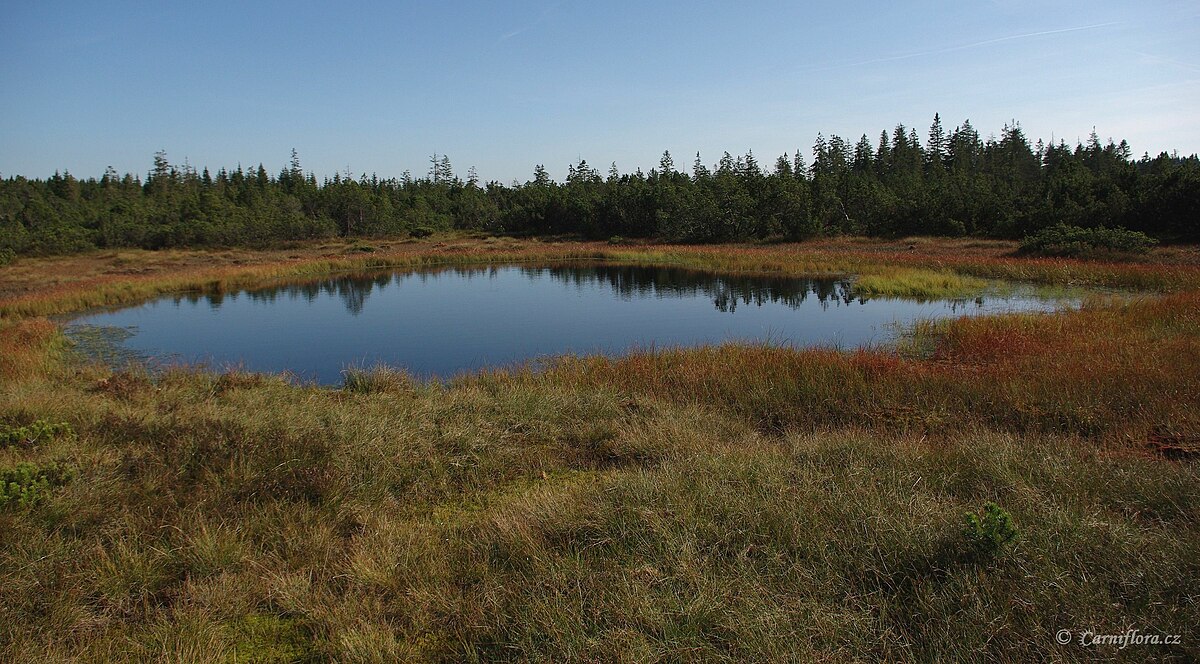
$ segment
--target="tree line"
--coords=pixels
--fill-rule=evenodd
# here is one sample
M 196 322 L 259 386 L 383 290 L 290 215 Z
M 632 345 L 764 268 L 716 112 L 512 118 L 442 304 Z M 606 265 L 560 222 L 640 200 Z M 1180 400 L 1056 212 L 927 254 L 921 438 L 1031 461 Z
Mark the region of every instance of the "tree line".
M 621 173 L 615 163 L 603 174 L 584 160 L 570 166 L 565 182 L 553 181 L 542 164 L 525 183 L 480 183 L 472 167 L 465 181 L 455 174 L 448 156 L 433 155 L 426 175 L 389 178 L 337 174 L 321 180 L 303 171 L 297 154 L 275 175 L 263 168 L 210 171 L 170 163 L 165 153 L 157 153 L 146 177 L 108 169 L 100 178 L 79 179 L 64 171 L 44 180 L 13 176 L 0 180 L 0 251 L 21 254 L 67 253 L 109 247 L 260 246 L 313 238 L 421 235 L 451 229 L 534 235 L 575 235 L 591 238 L 652 238 L 675 242 L 714 242 L 799 239 L 840 234 L 892 237 L 911 235 L 1024 237 L 1044 228 L 1063 224 L 1087 228 L 1125 227 L 1169 241 L 1200 241 L 1200 158 L 1166 153 L 1134 159 L 1126 142 L 1101 141 L 1094 131 L 1085 143 L 1030 143 L 1017 121 L 985 139 L 967 121 L 947 131 L 937 115 L 924 138 L 902 124 L 872 140 L 865 135 L 853 143 L 837 135 L 816 137 L 808 163 L 798 149 L 764 167 L 752 152 L 736 156 L 726 153 L 710 165 L 697 154 L 689 167 L 677 164 L 668 151 L 650 172 Z

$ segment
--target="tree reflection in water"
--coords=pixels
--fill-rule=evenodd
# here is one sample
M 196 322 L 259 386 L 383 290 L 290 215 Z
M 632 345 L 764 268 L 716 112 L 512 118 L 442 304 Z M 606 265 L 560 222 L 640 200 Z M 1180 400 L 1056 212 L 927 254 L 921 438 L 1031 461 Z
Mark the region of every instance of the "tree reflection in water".
M 766 303 L 779 303 L 794 309 L 800 307 L 812 295 L 826 307 L 831 303 L 847 305 L 858 299 L 853 296 L 850 280 L 829 278 L 824 279 L 749 275 L 720 275 L 679 268 L 605 265 L 525 269 L 532 275 L 547 273 L 554 279 L 580 286 L 589 285 L 599 282 L 606 283 L 623 299 L 650 297 L 692 297 L 701 294 L 711 298 L 719 311 L 733 313 L 739 304 L 762 306 Z
M 740 305 L 782 304 L 794 309 L 799 307 L 810 297 L 816 297 L 823 307 L 847 305 L 866 301 L 853 295 L 851 280 L 843 278 L 805 278 L 747 275 L 721 275 L 679 268 L 612 265 L 568 265 L 549 267 L 522 267 L 520 272 L 532 281 L 548 276 L 556 281 L 582 288 L 605 284 L 622 299 L 647 298 L 683 298 L 703 295 L 711 299 L 716 309 L 722 312 L 734 313 Z M 444 272 L 466 279 L 494 277 L 500 267 L 450 267 L 436 270 L 344 274 L 316 280 L 249 291 L 244 294 L 255 302 L 273 303 L 281 296 L 313 302 L 322 294 L 335 295 L 342 301 L 347 312 L 356 316 L 362 312 L 370 295 L 394 284 L 401 288 L 404 282 L 413 279 L 423 282 Z M 178 297 L 176 301 L 198 302 L 203 297 L 214 310 L 219 308 L 226 297 L 236 298 L 238 294 L 215 293 L 199 294 L 194 293 Z

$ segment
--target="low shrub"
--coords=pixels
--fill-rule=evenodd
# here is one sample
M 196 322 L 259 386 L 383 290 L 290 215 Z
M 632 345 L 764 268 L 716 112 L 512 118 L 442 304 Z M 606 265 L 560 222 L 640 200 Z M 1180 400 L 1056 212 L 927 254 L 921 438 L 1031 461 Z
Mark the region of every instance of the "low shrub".
M 1062 224 L 1058 224 L 1041 230 L 1023 239 L 1019 252 L 1028 255 L 1083 258 L 1117 254 L 1144 254 L 1158 241 L 1141 232 L 1127 230 L 1123 228 L 1084 228 Z
M 26 426 L 16 427 L 7 427 L 0 425 L 0 448 L 18 445 L 28 446 L 57 437 L 67 435 L 73 435 L 73 431 L 67 423 L 51 423 L 44 420 L 38 420 Z
M 48 464 L 41 466 L 31 463 L 19 463 L 15 467 L 0 469 L 0 509 L 12 505 L 19 507 L 30 507 L 39 503 L 47 497 L 50 491 L 69 482 L 74 476 L 74 470 L 68 466 L 63 466 L 53 461 Z
M 964 535 L 971 552 L 981 558 L 992 558 L 1002 553 L 1017 537 L 1018 532 L 1010 514 L 995 503 L 988 501 L 982 511 L 982 515 L 970 513 L 965 514 L 966 524 Z

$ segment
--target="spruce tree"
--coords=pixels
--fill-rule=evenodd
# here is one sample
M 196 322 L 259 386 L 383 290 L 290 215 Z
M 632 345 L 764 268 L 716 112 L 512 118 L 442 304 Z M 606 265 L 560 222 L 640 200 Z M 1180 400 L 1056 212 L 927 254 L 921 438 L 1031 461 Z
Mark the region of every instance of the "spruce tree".
M 936 170 L 942 170 L 944 166 L 946 147 L 946 139 L 939 114 L 935 113 L 934 119 L 929 131 L 927 154 L 927 160 L 930 167 Z

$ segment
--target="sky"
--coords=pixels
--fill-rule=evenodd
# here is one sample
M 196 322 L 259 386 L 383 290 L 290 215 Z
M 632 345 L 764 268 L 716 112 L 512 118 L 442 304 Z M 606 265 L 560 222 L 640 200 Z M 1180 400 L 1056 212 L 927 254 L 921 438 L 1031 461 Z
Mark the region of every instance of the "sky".
M 1128 140 L 1134 153 L 1200 153 L 1200 3 L 1111 0 L 1069 2 L 1012 0 L 897 2 L 582 2 L 232 2 L 0 2 L 0 176 L 45 177 L 63 169 L 79 177 L 99 177 L 106 167 L 144 175 L 159 149 L 173 162 L 213 170 L 240 165 L 280 171 L 295 148 L 305 169 L 323 177 L 338 173 L 424 176 L 432 154 L 447 155 L 462 178 L 473 165 L 482 181 L 527 181 L 539 163 L 560 181 L 581 157 L 605 173 L 613 161 L 622 172 L 651 169 L 668 149 L 679 167 L 689 167 L 698 151 L 710 166 L 726 151 L 739 155 L 751 149 L 763 165 L 799 148 L 808 160 L 818 132 L 855 141 L 903 123 L 924 137 L 936 112 L 949 129 L 968 119 L 985 138 L 1015 119 L 1032 139 L 1084 141 L 1094 128 L 1102 139 Z

